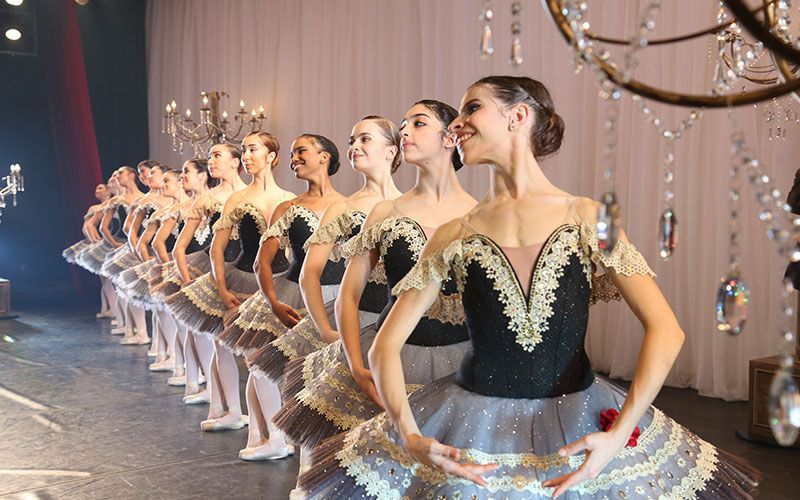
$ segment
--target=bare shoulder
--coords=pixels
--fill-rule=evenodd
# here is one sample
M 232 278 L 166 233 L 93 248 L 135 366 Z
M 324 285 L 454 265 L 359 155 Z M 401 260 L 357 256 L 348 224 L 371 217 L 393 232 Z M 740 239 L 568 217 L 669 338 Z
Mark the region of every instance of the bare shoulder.
M 274 224 L 278 220 L 282 217 L 293 203 L 293 199 L 291 199 L 283 202 L 276 206 L 271 215 L 270 220 L 270 225 Z
M 376 204 L 369 213 L 363 227 L 368 227 L 381 222 L 395 213 L 395 200 L 385 200 Z
M 349 208 L 348 203 L 344 200 L 340 200 L 332 203 L 325 209 L 319 224 L 325 224 L 335 219 L 342 214 L 346 212 Z
M 223 213 L 229 213 L 239 205 L 244 198 L 242 191 L 237 191 L 230 195 L 230 196 L 226 201 L 223 209 Z
M 600 206 L 600 203 L 590 198 L 584 197 L 579 197 L 575 211 L 578 219 L 582 221 L 590 221 L 588 222 L 596 221 L 597 217 L 597 212 Z

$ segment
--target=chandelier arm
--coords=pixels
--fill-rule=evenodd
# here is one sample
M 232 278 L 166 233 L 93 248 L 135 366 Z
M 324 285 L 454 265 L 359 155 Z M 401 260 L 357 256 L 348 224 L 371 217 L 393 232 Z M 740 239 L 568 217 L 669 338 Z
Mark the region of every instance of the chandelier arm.
M 617 85 L 633 93 L 649 99 L 668 104 L 693 107 L 717 108 L 753 104 L 784 95 L 800 89 L 800 79 L 791 79 L 781 84 L 740 94 L 730 95 L 704 95 L 680 93 L 654 87 L 633 79 L 626 81 L 618 69 L 605 62 L 596 56 L 591 56 L 591 64 L 597 67 L 602 71 Z M 550 15 L 561 34 L 571 46 L 574 42 L 574 34 L 566 18 L 561 10 L 560 0 L 541 0 L 545 9 Z M 735 0 L 725 0 L 726 3 Z
M 773 33 L 768 27 L 758 21 L 751 13 L 742 0 L 723 0 L 723 2 L 739 23 L 754 37 L 761 42 L 776 55 L 788 61 L 796 64 L 800 64 L 800 51 L 784 41 Z
M 725 28 L 729 27 L 738 21 L 734 19 L 721 24 L 715 25 L 703 30 L 683 35 L 667 38 L 655 39 L 647 41 L 647 46 L 662 45 L 687 41 L 706 35 L 713 34 Z M 586 36 L 594 40 L 605 43 L 616 45 L 627 45 L 631 42 L 628 40 L 597 35 L 590 31 L 586 31 Z M 764 10 L 769 6 L 773 5 L 777 0 L 764 0 L 764 5 L 752 11 L 752 15 Z
M 770 55 L 773 62 L 778 71 L 776 81 L 790 81 L 796 77 L 796 72 L 799 64 L 795 63 L 793 68 L 791 68 L 788 62 L 784 59 L 778 56 L 775 52 L 771 52 Z M 770 26 L 775 26 L 777 21 L 775 15 L 774 6 L 770 5 L 768 7 L 766 0 L 764 2 L 765 14 L 765 18 Z M 793 99 L 800 104 L 800 94 L 796 91 L 790 94 Z

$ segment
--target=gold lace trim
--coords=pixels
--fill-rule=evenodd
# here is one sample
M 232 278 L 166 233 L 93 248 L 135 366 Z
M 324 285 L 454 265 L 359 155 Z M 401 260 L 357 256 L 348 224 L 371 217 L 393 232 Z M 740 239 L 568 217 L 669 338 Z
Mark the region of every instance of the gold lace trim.
M 187 218 L 195 218 L 201 221 L 194 233 L 194 238 L 199 245 L 203 245 L 211 234 L 212 231 L 210 223 L 211 218 L 216 214 L 222 211 L 223 205 L 221 202 L 215 201 L 199 207 L 196 207 L 191 210 Z
M 405 216 L 397 216 L 388 218 L 367 228 L 362 228 L 361 232 L 342 245 L 341 254 L 345 258 L 365 253 L 375 248 L 379 249 L 381 257 L 385 256 L 386 252 L 395 240 L 402 237 L 409 243 L 409 249 L 415 257 L 419 256 L 426 242 L 426 236 L 417 223 Z
M 327 344 L 321 340 L 312 320 L 307 316 L 301 320 L 298 324 L 272 342 L 272 345 L 286 356 L 290 360 L 298 359 L 300 355 L 294 347 L 287 342 L 288 337 L 293 335 L 307 340 L 313 347 L 314 352 L 327 346 Z
M 304 206 L 291 204 L 284 214 L 263 233 L 260 241 L 260 245 L 269 238 L 278 238 L 282 249 L 286 248 L 289 243 L 287 231 L 296 218 L 301 217 L 313 231 L 319 226 L 319 220 L 314 212 Z
M 377 262 L 375 266 L 372 270 L 370 275 L 368 279 L 372 283 L 385 285 L 388 284 L 384 263 L 382 259 Z
M 371 495 L 382 497 L 398 497 L 403 493 L 394 488 L 364 461 L 364 454 L 369 455 L 377 451 L 366 446 L 372 442 L 412 475 L 433 486 L 472 484 L 465 480 L 450 476 L 413 461 L 404 448 L 398 444 L 383 430 L 389 426 L 387 415 L 383 413 L 347 433 L 342 450 L 336 453 L 336 457 L 349 475 Z M 679 424 L 673 422 L 669 438 L 665 445 L 640 463 L 612 470 L 575 487 L 574 492 L 582 494 L 593 494 L 632 482 L 642 477 L 655 476 L 669 458 L 678 454 L 681 443 L 698 445 L 697 462 L 669 495 L 659 498 L 688 498 L 695 492 L 701 490 L 716 470 L 717 454 L 712 445 L 692 438 Z M 582 465 L 585 455 L 580 455 L 567 458 L 554 454 L 539 456 L 531 453 L 513 454 L 489 454 L 473 449 L 462 449 L 462 453 L 470 461 L 476 463 L 494 463 L 508 467 L 523 467 L 544 470 L 567 465 L 574 470 Z M 553 488 L 544 488 L 538 480 L 521 475 L 486 476 L 487 488 L 490 492 L 522 491 L 542 495 L 552 494 Z M 648 445 L 662 429 L 665 418 L 658 412 L 654 416 Z M 619 458 L 631 448 L 626 448 L 614 458 Z M 641 442 L 636 448 L 642 448 L 646 445 Z M 686 449 L 687 456 L 692 451 Z
M 214 225 L 212 229 L 215 232 L 225 229 L 231 229 L 230 240 L 239 240 L 238 225 L 245 214 L 249 214 L 255 220 L 260 234 L 264 234 L 267 228 L 267 223 L 261 210 L 249 202 L 242 202 L 227 214 L 224 214 Z
M 335 218 L 327 223 L 319 226 L 304 244 L 304 249 L 308 250 L 311 245 L 317 245 L 337 243 L 332 250 L 329 260 L 334 261 L 339 261 L 342 257 L 339 247 L 343 240 L 351 235 L 354 227 L 360 227 L 366 218 L 366 214 L 362 212 L 354 210 L 347 210 Z
M 419 259 L 414 266 L 392 290 L 392 294 L 396 296 L 409 289 L 422 289 L 433 283 L 440 284 L 447 280 L 451 271 L 459 267 L 463 260 L 463 240 L 458 239 L 424 258 Z M 462 280 L 457 280 L 458 285 L 462 285 Z
M 182 289 L 179 293 L 183 294 L 191 301 L 194 306 L 207 315 L 221 318 L 227 311 L 220 307 L 215 308 L 210 306 L 209 302 L 217 297 L 217 291 L 216 284 L 213 279 L 212 275 L 209 273 L 197 279 L 192 285 Z M 214 300 L 215 303 L 222 303 L 218 300 Z
M 457 293 L 456 294 L 446 295 L 439 293 L 436 299 L 429 309 L 424 313 L 424 317 L 444 323 L 448 323 L 454 325 L 463 325 L 465 316 L 461 295 Z
M 619 274 L 626 276 L 637 274 L 654 277 L 656 276 L 644 258 L 634 245 L 629 242 L 621 240 L 617 242 L 609 256 L 599 250 L 595 224 L 585 221 L 580 223 L 581 245 L 584 253 L 588 255 L 594 264 L 608 269 L 612 269 Z

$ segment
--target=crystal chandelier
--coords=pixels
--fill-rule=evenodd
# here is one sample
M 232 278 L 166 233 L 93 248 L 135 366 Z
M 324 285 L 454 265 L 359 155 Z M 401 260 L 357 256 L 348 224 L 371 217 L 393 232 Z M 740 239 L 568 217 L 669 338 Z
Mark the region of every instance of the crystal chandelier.
M 3 177 L 3 181 L 6 185 L 0 189 L 0 222 L 2 219 L 3 209 L 7 207 L 5 200 L 5 196 L 12 195 L 12 205 L 16 207 L 17 201 L 16 196 L 18 192 L 24 192 L 24 179 L 22 175 L 22 170 L 20 164 L 12 164 L 10 167 L 10 175 Z
M 747 144 L 732 108 L 750 104 L 767 103 L 762 113 L 769 126 L 769 138 L 786 139 L 786 126 L 800 122 L 792 101 L 800 102 L 800 38 L 791 31 L 793 10 L 792 0 L 760 0 L 757 8 L 751 9 L 744 0 L 721 0 L 713 25 L 704 29 L 666 38 L 651 37 L 663 0 L 643 1 L 632 32 L 623 38 L 601 36 L 591 30 L 590 11 L 607 12 L 608 6 L 588 0 L 541 0 L 542 5 L 573 52 L 572 59 L 576 74 L 586 69 L 592 72 L 606 106 L 605 130 L 607 143 L 603 156 L 604 188 L 598 213 L 597 234 L 601 251 L 611 253 L 617 241 L 621 209 L 615 191 L 617 123 L 619 102 L 628 91 L 634 104 L 655 129 L 662 141 L 662 210 L 658 225 L 659 255 L 665 259 L 671 258 L 676 248 L 678 227 L 674 209 L 675 144 L 701 117 L 704 108 L 728 108 L 732 126 L 729 217 L 730 239 L 728 268 L 721 281 L 716 299 L 717 328 L 730 335 L 739 335 L 745 324 L 750 297 L 749 289 L 742 278 L 739 260 L 739 208 L 742 185 L 749 185 L 759 206 L 758 218 L 766 227 L 767 237 L 774 242 L 781 257 L 794 262 L 800 261 L 800 218 L 792 214 L 781 193 Z M 713 76 L 707 92 L 687 93 L 643 82 L 634 74 L 648 47 L 679 43 L 709 36 L 709 58 L 714 66 Z M 781 292 L 781 352 L 779 369 L 775 373 L 770 390 L 768 406 L 770 427 L 777 442 L 786 447 L 800 435 L 800 389 L 792 377 L 792 367 L 800 362 L 800 345 L 795 354 L 796 334 L 792 319 L 794 310 L 789 301 L 790 288 L 785 282 Z M 493 13 L 491 0 L 485 0 L 480 17 L 481 24 L 480 57 L 489 59 L 494 52 L 492 30 Z M 692 108 L 674 129 L 669 129 L 647 100 Z M 523 61 L 519 17 L 522 7 L 516 0 L 512 6 L 512 42 L 510 63 L 515 67 Z M 611 49 L 621 47 L 622 56 L 614 60 Z
M 240 99 L 239 108 L 230 120 L 227 111 L 220 112 L 220 101 L 222 97 L 230 97 L 225 91 L 208 91 L 200 93 L 202 105 L 199 111 L 199 120 L 195 121 L 192 117 L 192 111 L 188 106 L 183 113 L 178 111 L 178 106 L 175 100 L 166 105 L 162 133 L 166 133 L 171 137 L 173 150 L 183 155 L 184 143 L 188 143 L 192 148 L 195 156 L 205 156 L 214 144 L 225 143 L 238 145 L 243 137 L 251 133 L 261 131 L 263 123 L 266 119 L 264 106 L 259 105 L 258 109 L 246 110 L 244 101 Z

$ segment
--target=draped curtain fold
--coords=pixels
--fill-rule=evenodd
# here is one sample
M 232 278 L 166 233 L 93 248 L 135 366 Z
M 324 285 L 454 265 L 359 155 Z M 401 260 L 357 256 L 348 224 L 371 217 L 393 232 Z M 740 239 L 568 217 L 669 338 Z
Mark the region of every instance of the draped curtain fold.
M 439 98 L 457 107 L 466 86 L 487 74 L 524 74 L 540 80 L 550 88 L 558 111 L 566 121 L 566 136 L 561 152 L 542 166 L 555 184 L 572 193 L 597 198 L 604 189 L 601 160 L 607 141 L 603 128 L 606 110 L 590 73 L 574 74 L 570 50 L 539 2 L 523 2 L 522 25 L 525 63 L 515 71 L 507 63 L 510 44 L 511 0 L 492 0 L 495 56 L 484 62 L 477 55 L 482 0 L 226 0 L 151 0 L 148 4 L 148 88 L 151 154 L 176 166 L 184 159 L 172 151 L 169 138 L 161 133 L 163 108 L 172 99 L 196 112 L 201 90 L 225 90 L 232 96 L 224 108 L 233 112 L 242 98 L 249 108 L 264 104 L 268 114 L 267 129 L 278 136 L 286 152 L 294 136 L 309 131 L 331 137 L 344 152 L 352 124 L 367 114 L 382 114 L 398 122 L 413 102 L 422 98 Z M 748 359 L 775 354 L 779 328 L 779 285 L 784 266 L 756 217 L 758 210 L 749 187 L 743 190 L 741 267 L 753 293 L 746 332 L 735 338 L 716 332 L 714 311 L 715 293 L 727 262 L 728 177 L 731 127 L 725 111 L 710 111 L 677 143 L 674 208 L 680 224 L 679 248 L 671 260 L 664 262 L 657 255 L 657 222 L 661 207 L 661 159 L 665 151 L 659 135 L 627 97 L 620 106 L 617 146 L 617 192 L 623 206 L 625 230 L 658 274 L 657 281 L 686 332 L 686 343 L 666 383 L 697 388 L 703 394 L 729 399 L 746 399 Z M 594 306 L 586 346 L 596 369 L 620 378 L 632 378 L 643 333 L 640 323 L 623 303 Z M 646 82 L 684 91 L 708 92 L 713 71 L 706 40 L 644 50 L 635 76 Z M 784 193 L 792 183 L 793 168 L 790 160 L 800 153 L 797 127 L 790 130 L 787 141 L 769 141 L 761 109 L 747 106 L 735 113 L 754 151 Z M 718 2 L 702 2 L 692 7 L 664 5 L 653 36 L 667 36 L 696 30 L 713 24 Z M 615 2 L 590 2 L 593 30 L 623 38 L 632 33 L 642 1 L 630 0 Z M 479 198 L 489 185 L 486 167 L 464 168 L 458 175 L 467 189 Z M 651 105 L 668 126 L 675 127 L 689 109 Z M 344 167 L 333 180 L 338 189 L 348 193 L 359 185 L 356 174 Z M 296 191 L 303 187 L 290 175 L 285 156 L 276 176 L 281 184 Z M 402 189 L 413 185 L 414 170 L 406 165 L 396 174 Z

